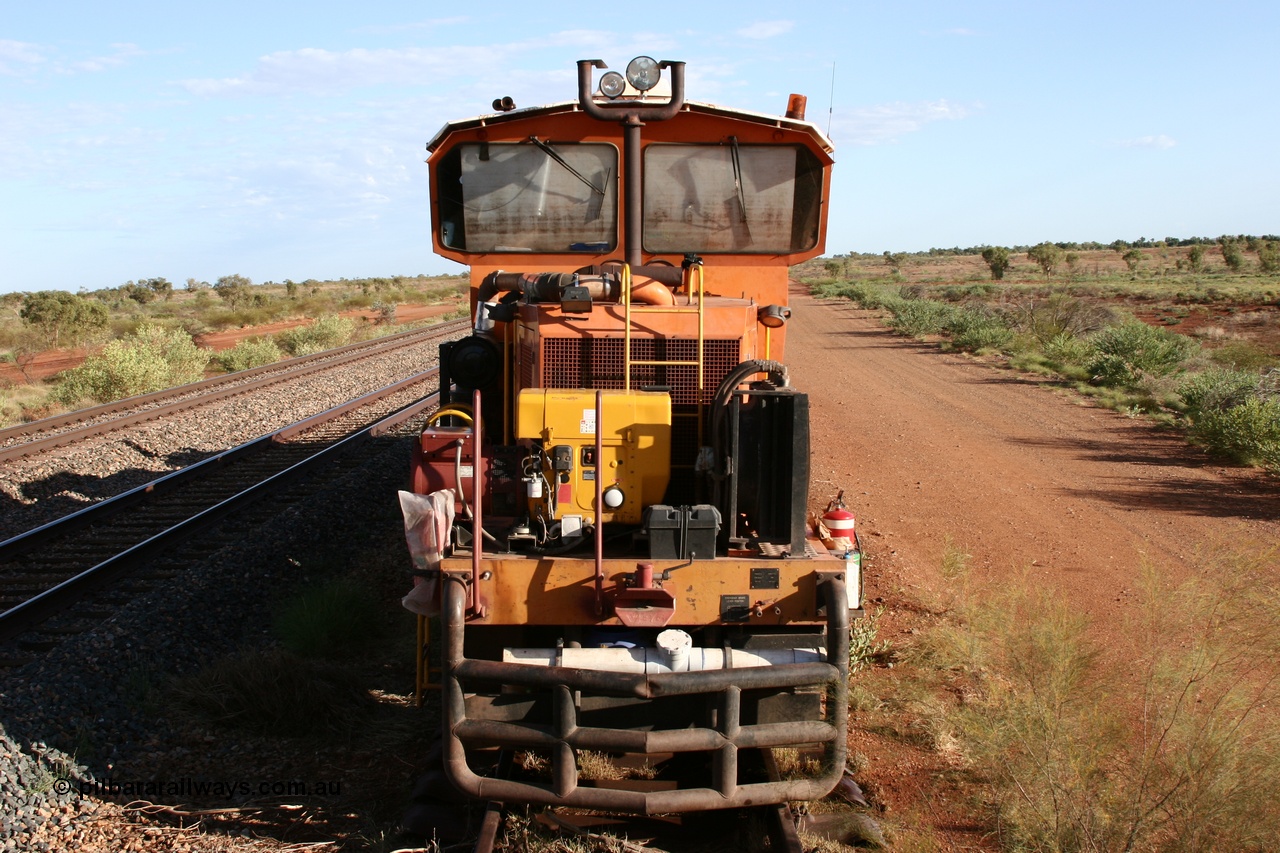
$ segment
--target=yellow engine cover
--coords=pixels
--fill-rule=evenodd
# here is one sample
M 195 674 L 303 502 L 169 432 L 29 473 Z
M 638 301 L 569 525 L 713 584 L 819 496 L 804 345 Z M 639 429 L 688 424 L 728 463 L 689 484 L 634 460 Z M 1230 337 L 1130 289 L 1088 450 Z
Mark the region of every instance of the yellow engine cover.
M 601 403 L 602 459 L 594 459 L 596 436 L 596 391 L 584 390 L 524 389 L 519 392 L 516 428 L 516 438 L 539 441 L 549 460 L 555 458 L 555 447 L 570 447 L 571 469 L 546 472 L 556 496 L 555 519 L 577 514 L 592 522 L 596 515 L 596 475 L 601 472 L 604 490 L 616 485 L 623 492 L 623 503 L 615 509 L 604 508 L 603 521 L 641 524 L 645 507 L 661 503 L 668 483 L 671 454 L 671 397 L 665 392 L 603 390 Z

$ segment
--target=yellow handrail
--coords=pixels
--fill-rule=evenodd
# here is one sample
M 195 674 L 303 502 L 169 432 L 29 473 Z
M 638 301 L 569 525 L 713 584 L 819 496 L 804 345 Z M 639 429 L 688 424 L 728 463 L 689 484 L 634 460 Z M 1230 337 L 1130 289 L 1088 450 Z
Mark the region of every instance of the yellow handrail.
M 632 366 L 697 366 L 697 403 L 698 447 L 704 444 L 705 368 L 705 299 L 704 274 L 701 262 L 686 267 L 685 280 L 686 306 L 655 306 L 648 305 L 633 309 L 640 313 L 667 313 L 672 314 L 696 312 L 698 317 L 697 342 L 697 356 L 695 361 L 661 360 L 632 360 L 632 314 L 633 310 L 631 297 L 632 281 L 630 265 L 623 263 L 621 275 L 621 291 L 624 310 L 624 390 L 630 391 Z M 696 278 L 696 306 L 691 304 L 694 300 L 694 286 Z

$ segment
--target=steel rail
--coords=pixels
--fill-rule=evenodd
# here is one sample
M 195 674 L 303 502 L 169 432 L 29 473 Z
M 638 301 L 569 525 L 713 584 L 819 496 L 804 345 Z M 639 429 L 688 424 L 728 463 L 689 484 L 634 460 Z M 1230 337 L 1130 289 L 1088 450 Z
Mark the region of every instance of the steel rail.
M 304 432 L 377 400 L 438 376 L 439 368 L 435 367 L 269 433 L 260 436 L 114 496 L 106 498 L 87 507 L 14 536 L 0 543 L 0 564 L 53 540 L 102 521 L 130 508 L 208 474 L 214 469 L 273 445 L 282 444 Z
M 304 356 L 127 399 L 0 430 L 0 442 L 28 435 L 36 435 L 71 424 L 118 412 L 132 412 L 109 420 L 6 446 L 0 448 L 0 462 L 10 461 L 175 413 L 305 376 L 377 354 L 394 350 L 462 330 L 468 326 L 466 319 L 412 330 L 370 341 L 363 341 L 308 356 Z M 171 403 L 143 409 L 137 407 L 176 397 L 184 398 Z
M 64 581 L 0 614 L 0 642 L 8 642 L 89 594 L 109 584 L 135 567 L 152 559 L 164 551 L 255 502 L 289 485 L 370 439 L 385 435 L 437 403 L 438 394 L 432 394 L 406 406 L 354 432 L 281 471 Z M 412 381 L 424 381 L 435 375 L 437 368 L 395 384 L 400 387 Z M 278 433 L 302 431 L 301 422 L 262 438 L 269 440 Z M 306 421 L 316 421 L 319 415 Z

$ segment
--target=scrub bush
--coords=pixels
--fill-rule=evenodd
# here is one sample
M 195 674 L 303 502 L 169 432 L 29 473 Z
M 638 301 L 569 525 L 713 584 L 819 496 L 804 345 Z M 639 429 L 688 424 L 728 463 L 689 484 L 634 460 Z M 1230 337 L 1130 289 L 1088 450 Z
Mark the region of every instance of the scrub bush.
M 1258 382 L 1258 374 L 1246 371 L 1218 368 L 1212 368 L 1185 378 L 1177 391 L 1192 418 L 1197 420 L 1202 413 L 1223 411 L 1242 404 L 1254 395 Z
M 998 315 L 981 307 L 972 306 L 956 310 L 946 325 L 946 330 L 951 336 L 952 342 L 956 348 L 969 351 L 990 350 L 1003 350 L 1013 341 L 1014 333 Z
M 1102 385 L 1128 386 L 1139 382 L 1144 374 L 1155 376 L 1167 376 L 1179 371 L 1183 361 L 1195 352 L 1197 345 L 1189 338 L 1136 321 L 1131 321 L 1121 325 L 1110 327 L 1099 332 L 1090 339 L 1095 355 L 1087 366 L 1095 381 Z
M 1274 472 L 1280 472 L 1280 398 L 1263 399 L 1255 396 L 1228 408 L 1203 410 L 1192 424 L 1191 435 L 1210 450 L 1243 463 L 1263 466 Z
M 334 315 L 327 315 L 317 319 L 313 324 L 288 330 L 279 334 L 277 338 L 281 347 L 292 356 L 308 355 L 337 347 L 345 343 L 350 339 L 355 327 L 354 321 Z
M 241 341 L 234 347 L 216 355 L 215 359 L 226 372 L 235 372 L 273 363 L 282 359 L 284 354 L 275 341 L 269 338 L 253 338 Z
M 957 310 L 946 303 L 923 299 L 900 300 L 887 306 L 893 315 L 889 325 L 895 330 L 909 336 L 918 336 L 943 332 Z
M 1063 293 L 1057 293 L 1045 298 L 1030 299 L 1015 305 L 1010 312 L 1015 328 L 1032 335 L 1043 344 L 1063 334 L 1078 337 L 1100 330 L 1116 322 L 1115 313 L 1112 309 L 1094 304 Z
M 179 330 L 166 331 L 154 325 L 144 324 L 128 337 L 112 341 L 98 355 L 90 356 L 81 366 L 64 372 L 52 396 L 57 402 L 71 406 L 88 398 L 101 403 L 152 392 L 200 380 L 211 356 L 211 351 L 197 347 L 186 332 Z

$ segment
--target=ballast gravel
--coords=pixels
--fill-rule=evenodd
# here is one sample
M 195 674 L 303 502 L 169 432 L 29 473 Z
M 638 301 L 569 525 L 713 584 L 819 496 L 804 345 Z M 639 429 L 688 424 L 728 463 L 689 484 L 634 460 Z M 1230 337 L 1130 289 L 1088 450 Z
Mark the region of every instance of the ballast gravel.
M 439 340 L 433 340 L 238 396 L 51 451 L 29 459 L 14 460 L 0 467 L 0 541 L 142 484 L 219 452 L 433 367 L 437 363 Z
M 192 728 L 183 713 L 156 714 L 146 703 L 155 701 L 154 685 L 196 673 L 206 664 L 248 648 L 272 647 L 270 628 L 282 594 L 322 577 L 331 568 L 297 555 L 329 554 L 340 561 L 358 543 L 398 533 L 396 490 L 403 483 L 413 439 L 407 435 L 368 445 L 319 488 L 284 509 L 260 509 L 257 519 L 235 521 L 235 529 L 214 534 L 231 543 L 181 567 L 181 574 L 127 604 L 93 630 L 66 641 L 25 666 L 0 677 L 0 851 L 100 851 L 133 850 L 201 851 L 298 849 L 281 840 L 184 828 L 145 819 L 152 805 L 190 802 L 181 785 L 217 783 L 229 765 L 241 779 L 291 779 L 288 754 L 247 747 L 236 737 L 206 736 L 192 749 Z M 149 790 L 131 786 L 135 780 L 154 780 L 159 773 L 179 790 Z
M 139 709 L 154 683 L 196 671 L 210 661 L 248 646 L 268 646 L 274 606 L 283 591 L 305 582 L 309 573 L 293 555 L 328 550 L 335 554 L 395 522 L 395 490 L 403 484 L 412 439 L 404 437 L 377 442 L 320 491 L 273 515 L 231 523 L 217 535 L 225 546 L 181 566 L 178 575 L 123 606 L 97 628 L 66 641 L 25 666 L 0 674 L 0 851 L 125 850 L 207 851 L 287 849 L 283 842 L 237 835 L 209 834 L 145 822 L 144 812 L 129 808 L 128 788 L 110 788 L 117 773 L 139 778 L 159 764 L 180 762 L 198 777 L 206 758 L 237 750 L 232 742 L 208 744 L 209 756 L 169 756 L 166 745 L 182 738 L 144 727 Z M 436 365 L 438 339 L 227 401 L 7 465 L 0 473 L 0 505 L 5 505 L 0 540 L 218 452 Z M 269 759 L 251 755 L 240 762 L 250 767 Z

